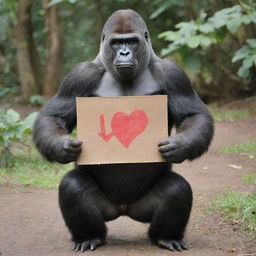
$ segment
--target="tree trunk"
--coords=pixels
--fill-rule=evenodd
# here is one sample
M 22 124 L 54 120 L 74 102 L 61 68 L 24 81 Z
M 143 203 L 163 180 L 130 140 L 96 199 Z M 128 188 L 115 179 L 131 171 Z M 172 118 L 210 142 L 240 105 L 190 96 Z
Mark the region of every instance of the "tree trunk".
M 45 26 L 47 33 L 47 56 L 45 69 L 44 82 L 43 91 L 43 95 L 47 97 L 51 97 L 55 94 L 58 89 L 60 81 L 61 75 L 62 52 L 62 48 L 59 23 L 57 11 L 58 6 L 54 5 L 50 7 L 48 5 L 50 0 L 42 0 L 43 7 L 45 11 Z
M 38 54 L 34 43 L 33 36 L 33 28 L 31 18 L 31 12 L 32 0 L 19 0 L 17 6 L 17 19 L 16 34 L 17 56 L 17 62 L 21 85 L 22 91 L 22 95 L 24 102 L 28 102 L 31 95 L 40 94 L 41 88 L 41 82 L 36 78 L 41 78 L 41 68 Z

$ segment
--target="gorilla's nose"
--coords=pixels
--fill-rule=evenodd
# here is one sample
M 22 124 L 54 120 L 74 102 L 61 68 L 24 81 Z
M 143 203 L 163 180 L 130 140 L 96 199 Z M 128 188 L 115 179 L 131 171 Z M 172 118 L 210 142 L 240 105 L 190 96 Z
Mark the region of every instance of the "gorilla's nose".
M 127 57 L 131 54 L 130 51 L 120 51 L 120 55 L 124 57 Z

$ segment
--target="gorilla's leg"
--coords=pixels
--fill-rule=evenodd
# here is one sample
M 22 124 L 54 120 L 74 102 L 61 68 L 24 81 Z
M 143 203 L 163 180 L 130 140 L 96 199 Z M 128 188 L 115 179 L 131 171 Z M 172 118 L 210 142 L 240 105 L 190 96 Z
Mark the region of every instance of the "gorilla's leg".
M 192 191 L 190 185 L 183 177 L 176 173 L 172 172 L 165 172 L 161 177 L 151 192 L 150 192 L 142 198 L 128 207 L 128 216 L 136 220 L 144 222 L 152 222 L 149 231 L 149 236 L 152 242 L 161 247 L 171 250 L 176 250 L 180 251 L 187 248 L 183 239 L 185 230 L 190 214 L 192 203 Z
M 78 251 L 84 251 L 88 249 L 93 250 L 104 242 L 106 234 L 106 227 L 104 221 L 112 220 L 118 217 L 119 213 L 114 205 L 113 205 L 99 188 L 91 176 L 84 170 L 75 169 L 64 176 L 59 188 L 59 203 L 64 220 L 71 233 L 74 244 L 73 250 Z

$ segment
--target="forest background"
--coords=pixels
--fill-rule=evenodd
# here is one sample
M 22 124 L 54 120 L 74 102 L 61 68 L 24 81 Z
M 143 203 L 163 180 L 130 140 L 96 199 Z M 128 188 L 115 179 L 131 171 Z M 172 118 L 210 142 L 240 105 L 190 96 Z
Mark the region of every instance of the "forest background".
M 255 95 L 256 91 L 256 2 L 252 0 L 207 0 L 203 1 L 183 0 L 72 0 L 0 0 L 0 97 L 5 101 L 10 99 L 25 103 L 39 104 L 55 94 L 65 74 L 78 63 L 87 60 L 93 60 L 99 49 L 101 29 L 105 21 L 115 10 L 131 8 L 138 12 L 143 18 L 148 26 L 151 36 L 154 49 L 159 56 L 171 58 L 187 71 L 195 89 L 206 103 L 228 101 Z

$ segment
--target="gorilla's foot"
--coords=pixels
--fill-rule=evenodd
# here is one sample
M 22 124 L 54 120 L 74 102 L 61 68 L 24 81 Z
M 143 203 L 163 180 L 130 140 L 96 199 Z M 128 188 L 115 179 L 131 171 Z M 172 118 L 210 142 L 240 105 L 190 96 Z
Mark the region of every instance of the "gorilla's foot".
M 159 239 L 157 242 L 158 246 L 162 248 L 167 249 L 171 251 L 177 251 L 188 250 L 188 249 L 184 241 L 182 240 L 165 240 Z
M 86 240 L 81 242 L 75 242 L 73 247 L 72 250 L 76 252 L 80 251 L 83 252 L 89 249 L 92 251 L 93 251 L 99 246 L 103 244 L 103 241 L 100 239 L 94 239 L 90 240 Z

